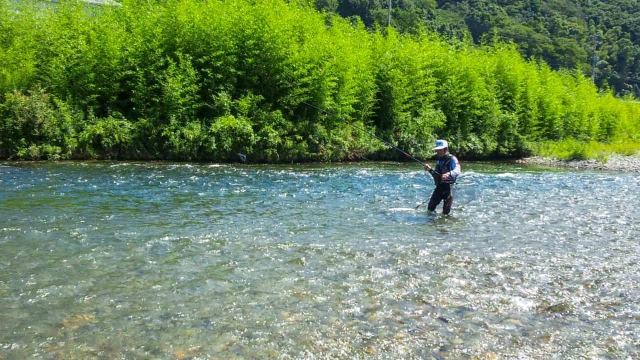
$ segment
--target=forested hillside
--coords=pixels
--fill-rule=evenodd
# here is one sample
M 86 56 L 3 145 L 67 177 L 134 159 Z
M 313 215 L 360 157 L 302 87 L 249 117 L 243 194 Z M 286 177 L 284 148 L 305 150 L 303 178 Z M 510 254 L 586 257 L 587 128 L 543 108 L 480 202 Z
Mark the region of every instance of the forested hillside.
M 513 45 L 497 42 L 478 47 L 467 41 L 450 41 L 428 31 L 401 34 L 392 28 L 366 28 L 361 21 L 319 12 L 307 4 L 275 0 L 172 0 L 156 1 L 124 0 L 122 6 L 90 7 L 82 1 L 65 1 L 52 8 L 41 3 L 0 1 L 0 159 L 149 159 L 203 161 L 237 161 L 240 152 L 251 162 L 332 161 L 364 159 L 403 159 L 403 155 L 376 139 L 372 134 L 418 157 L 431 157 L 434 138 L 448 138 L 456 155 L 467 158 L 516 157 L 529 154 L 545 144 L 569 143 L 569 157 L 585 156 L 584 145 L 595 142 L 617 146 L 624 152 L 633 152 L 640 141 L 640 103 L 599 90 L 578 70 L 553 71 L 547 64 L 524 59 Z
M 613 88 L 617 94 L 633 94 L 640 98 L 640 1 L 634 0 L 465 0 L 458 1 L 430 0 L 390 0 L 316 0 L 316 8 L 337 13 L 345 17 L 358 16 L 369 28 L 377 24 L 385 26 L 389 23 L 401 32 L 414 32 L 421 28 L 434 30 L 449 38 L 460 39 L 470 38 L 477 44 L 498 40 L 515 43 L 520 53 L 529 59 L 542 59 L 554 69 L 566 68 L 578 70 L 595 81 L 599 88 Z

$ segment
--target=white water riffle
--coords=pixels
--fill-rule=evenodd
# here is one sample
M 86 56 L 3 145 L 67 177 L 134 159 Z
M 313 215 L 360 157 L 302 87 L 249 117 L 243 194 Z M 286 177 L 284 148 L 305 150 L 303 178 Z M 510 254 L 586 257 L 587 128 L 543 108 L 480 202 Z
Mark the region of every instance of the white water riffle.
M 459 188 L 464 205 L 454 203 L 452 217 L 428 213 L 423 205 L 434 185 L 418 164 L 377 164 L 274 166 L 123 163 L 4 163 L 0 173 L 0 358 L 69 359 L 104 358 L 158 359 L 261 358 L 309 359 L 326 358 L 504 358 L 517 359 L 640 358 L 640 242 L 640 179 L 634 174 L 543 169 L 504 164 L 463 164 L 464 182 L 473 190 Z

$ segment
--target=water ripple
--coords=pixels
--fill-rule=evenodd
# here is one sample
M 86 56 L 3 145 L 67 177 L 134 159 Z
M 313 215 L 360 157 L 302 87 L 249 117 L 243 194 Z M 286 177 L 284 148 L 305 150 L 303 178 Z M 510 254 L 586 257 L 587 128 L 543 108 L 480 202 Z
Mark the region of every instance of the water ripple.
M 0 358 L 284 358 L 514 358 L 634 358 L 640 356 L 640 274 L 638 254 L 640 178 L 631 174 L 530 169 L 509 165 L 465 164 L 464 187 L 458 188 L 453 217 L 414 209 L 428 198 L 433 185 L 424 171 L 412 165 L 371 164 L 359 165 L 244 166 L 130 163 L 25 163 L 0 166 L 0 307 Z

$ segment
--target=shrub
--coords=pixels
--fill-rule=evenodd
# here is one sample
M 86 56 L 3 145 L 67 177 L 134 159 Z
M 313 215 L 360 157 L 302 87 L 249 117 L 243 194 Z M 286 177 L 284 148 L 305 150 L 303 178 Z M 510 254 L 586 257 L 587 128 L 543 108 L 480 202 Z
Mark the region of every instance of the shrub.
M 134 135 L 132 124 L 118 114 L 104 118 L 96 118 L 90 119 L 89 123 L 79 135 L 79 157 L 110 159 L 117 159 L 126 158 L 128 149 L 131 147 Z
M 78 115 L 72 112 L 65 103 L 44 92 L 42 88 L 36 87 L 31 91 L 25 94 L 18 92 L 6 94 L 4 102 L 0 104 L 0 157 L 7 158 L 15 158 L 35 160 L 43 158 L 48 159 L 54 159 L 69 158 L 75 146 L 75 131 L 73 126 L 74 120 Z
M 252 124 L 245 118 L 228 115 L 216 118 L 209 130 L 210 136 L 214 139 L 216 146 L 216 150 L 213 155 L 213 159 L 221 161 L 232 161 L 237 158 L 236 153 L 242 153 L 247 154 L 251 153 L 256 142 L 256 138 L 252 128 Z

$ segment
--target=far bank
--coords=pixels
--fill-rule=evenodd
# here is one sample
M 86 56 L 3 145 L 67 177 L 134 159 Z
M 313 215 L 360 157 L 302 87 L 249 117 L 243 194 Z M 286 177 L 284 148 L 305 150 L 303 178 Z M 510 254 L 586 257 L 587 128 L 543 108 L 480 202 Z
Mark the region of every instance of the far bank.
M 591 159 L 579 160 L 565 160 L 554 158 L 538 156 L 529 157 L 516 160 L 516 163 L 530 165 L 534 165 L 569 168 L 583 170 L 597 170 L 604 171 L 627 172 L 640 172 L 640 156 L 637 154 L 628 156 L 616 155 L 610 156 L 602 160 Z

